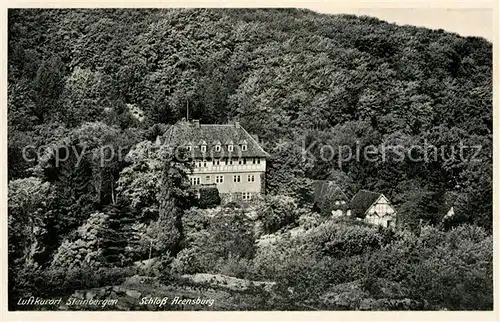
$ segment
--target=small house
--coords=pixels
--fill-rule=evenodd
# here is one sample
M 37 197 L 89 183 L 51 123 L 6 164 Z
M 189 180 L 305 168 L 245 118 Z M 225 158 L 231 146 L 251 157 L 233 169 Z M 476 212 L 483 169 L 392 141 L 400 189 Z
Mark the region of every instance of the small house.
M 346 215 L 348 216 L 350 215 L 349 204 L 349 199 L 339 185 L 332 181 L 324 180 L 318 180 L 313 183 L 314 191 L 314 199 L 315 207 L 324 215 L 329 216 L 338 217 Z
M 366 190 L 360 190 L 352 199 L 350 204 L 353 215 L 368 223 L 378 225 L 385 227 L 394 227 L 396 220 L 396 212 L 387 197 L 381 193 L 373 192 Z

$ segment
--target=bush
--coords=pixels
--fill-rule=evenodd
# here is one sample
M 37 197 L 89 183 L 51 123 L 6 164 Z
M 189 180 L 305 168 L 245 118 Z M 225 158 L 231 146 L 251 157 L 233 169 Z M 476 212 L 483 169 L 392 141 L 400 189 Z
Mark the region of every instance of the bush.
M 299 216 L 298 221 L 299 226 L 307 230 L 318 226 L 321 222 L 321 217 L 319 214 L 315 213 L 311 213 L 306 211 L 307 212 L 304 212 Z
M 180 251 L 177 255 L 173 260 L 171 265 L 171 269 L 172 273 L 177 274 L 193 274 L 203 272 L 203 268 L 200 262 L 199 254 L 200 255 L 198 248 L 186 248 Z
M 245 258 L 243 258 L 230 254 L 227 259 L 219 259 L 216 266 L 216 272 L 221 274 L 235 277 L 240 278 L 252 279 L 254 275 L 253 273 L 254 269 L 253 265 L 253 261 Z
M 337 273 L 333 279 L 324 278 L 333 283 L 343 283 L 347 281 L 371 277 L 384 278 L 391 281 L 399 283 L 407 290 L 410 298 L 420 303 L 425 303 L 427 309 L 434 310 L 443 308 L 457 310 L 483 309 L 488 310 L 493 308 L 493 273 L 492 237 L 487 235 L 483 229 L 473 226 L 462 226 L 445 233 L 432 227 L 423 227 L 420 238 L 408 232 L 397 233 L 392 242 L 376 251 L 338 260 L 331 269 Z M 340 276 L 349 276 L 339 280 Z
M 204 230 L 208 226 L 210 218 L 208 217 L 207 212 L 198 208 L 194 207 L 186 211 L 182 217 L 181 220 L 184 238 L 183 243 L 186 248 L 189 243 L 193 242 L 193 237 L 199 232 Z
M 248 258 L 252 258 L 254 254 L 253 222 L 247 216 L 243 211 L 238 213 L 230 212 L 225 209 L 222 209 L 207 220 L 205 227 L 189 237 L 192 241 L 190 245 L 199 247 L 204 252 L 209 253 L 218 258 L 227 258 L 230 254 L 241 257 Z
M 97 212 L 90 215 L 85 224 L 78 228 L 76 236 L 77 239 L 73 241 L 65 240 L 58 249 L 53 258 L 51 265 L 52 268 L 57 269 L 76 269 L 79 267 L 88 267 L 93 268 L 101 266 L 104 261 L 102 254 L 102 249 L 99 245 L 103 238 L 106 224 L 108 217 L 105 213 Z
M 316 259 L 313 253 L 311 253 L 309 248 L 301 247 L 300 243 L 296 240 L 288 236 L 284 236 L 276 242 L 263 246 L 259 247 L 256 253 L 254 262 L 256 274 L 262 278 L 274 280 L 282 278 L 283 274 L 287 274 L 291 266 L 296 266 L 297 261 L 309 262 L 309 266 L 312 267 L 316 263 Z
M 493 241 L 492 236 L 487 236 L 486 232 L 480 227 L 466 225 L 452 229 L 446 233 L 442 241 L 433 245 L 425 246 L 418 261 L 409 266 L 408 278 L 404 280 L 404 284 L 409 288 L 416 299 L 425 300 L 435 309 L 446 308 L 460 310 L 468 310 L 472 309 L 489 310 L 493 309 Z M 427 245 L 420 240 L 421 245 Z
M 371 227 L 355 226 L 336 223 L 328 221 L 310 230 L 302 238 L 305 247 L 309 247 L 314 250 L 318 257 L 329 256 L 339 258 L 351 256 L 360 254 L 378 249 L 385 243 L 389 242 L 382 230 Z
M 199 190 L 200 194 L 199 201 L 199 207 L 203 209 L 210 208 L 212 208 L 216 206 L 221 204 L 221 200 L 218 189 L 214 187 L 211 187 L 207 188 L 202 188 Z
M 214 210 L 209 210 L 191 209 L 183 216 L 182 221 L 184 232 L 184 248 L 179 255 L 174 261 L 173 266 L 179 272 L 204 272 L 217 273 L 225 261 L 229 258 L 233 260 L 252 259 L 255 252 L 255 242 L 253 234 L 254 224 L 244 211 L 236 211 L 224 208 Z M 184 263 L 190 259 L 193 263 Z
M 299 216 L 298 206 L 294 198 L 283 195 L 278 195 L 274 196 L 266 196 L 264 200 L 257 206 L 257 214 L 258 218 L 262 223 L 263 230 L 267 233 L 273 233 L 286 226 L 296 226 Z
M 242 206 L 241 202 L 233 200 L 234 201 L 227 202 L 224 206 L 225 208 L 230 209 L 239 209 L 243 208 L 243 204 Z

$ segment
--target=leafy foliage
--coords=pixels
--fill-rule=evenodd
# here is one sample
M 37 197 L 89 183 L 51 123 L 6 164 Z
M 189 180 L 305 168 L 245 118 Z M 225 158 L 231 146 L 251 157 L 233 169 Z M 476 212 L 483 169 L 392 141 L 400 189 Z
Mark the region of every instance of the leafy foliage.
M 322 15 L 299 9 L 97 9 L 12 9 L 8 15 L 8 67 L 9 291 L 15 298 L 55 290 L 60 291 L 117 281 L 130 272 L 116 268 L 138 260 L 160 257 L 162 271 L 223 273 L 243 277 L 256 277 L 278 281 L 273 300 L 286 310 L 306 307 L 359 309 L 370 308 L 491 309 L 492 305 L 492 44 L 478 37 L 465 37 L 436 30 L 390 24 L 374 18 L 345 15 Z M 266 162 L 266 198 L 258 204 L 256 232 L 251 214 L 236 205 L 209 209 L 220 202 L 213 192 L 202 198 L 201 209 L 188 209 L 194 200 L 185 178 L 191 167 L 152 143 L 171 125 L 185 117 L 189 106 L 189 116 L 205 123 L 223 123 L 237 118 L 246 130 L 257 136 L 271 156 Z M 401 232 L 380 231 L 352 221 L 326 221 L 313 212 L 312 181 L 334 180 L 349 197 L 362 188 L 382 192 L 397 206 Z M 364 155 L 354 157 L 356 151 L 369 147 L 399 146 L 404 152 L 378 150 L 375 162 Z M 256 249 L 255 236 L 260 236 L 259 225 L 267 233 L 279 233 L 279 241 Z M 426 151 L 410 148 L 428 144 L 445 154 L 422 162 L 413 160 L 426 157 Z M 448 194 L 456 195 L 453 218 L 445 218 Z M 451 147 L 470 146 L 462 158 L 452 157 Z M 94 267 L 109 266 L 118 271 L 106 275 Z M 294 227 L 302 232 L 299 237 L 281 232 Z
M 253 228 L 253 224 L 244 211 L 236 211 L 226 208 L 215 208 L 213 214 L 209 215 L 203 210 L 193 208 L 182 217 L 182 224 L 185 234 L 185 243 L 184 248 L 175 260 L 173 266 L 176 271 L 184 273 L 213 272 L 217 272 L 223 270 L 237 269 L 243 265 L 245 265 L 245 261 L 253 258 L 255 250 Z
M 79 268 L 83 266 L 96 267 L 102 264 L 102 253 L 103 249 L 101 245 L 105 234 L 105 227 L 108 216 L 103 213 L 96 213 L 91 215 L 85 224 L 78 228 L 78 239 L 71 241 L 67 240 L 63 242 L 54 256 L 51 266 L 55 268 L 64 268 L 68 269 Z
M 14 180 L 9 183 L 8 202 L 8 219 L 9 263 L 13 266 L 16 261 L 21 260 L 26 263 L 36 263 L 38 258 L 34 257 L 44 251 L 44 237 L 47 233 L 47 203 L 50 197 L 50 184 L 46 182 L 42 182 L 39 178 L 29 177 L 29 178 Z
M 199 207 L 203 209 L 208 208 L 214 207 L 221 204 L 221 200 L 218 189 L 214 187 L 215 188 L 201 188 L 199 194 L 200 192 L 199 203 Z
M 264 200 L 259 204 L 256 210 L 258 218 L 261 222 L 265 233 L 273 233 L 284 227 L 297 225 L 301 212 L 294 198 L 284 195 L 278 195 L 272 196 L 266 196 Z
M 312 234 L 295 238 L 283 238 L 279 242 L 260 247 L 255 258 L 256 272 L 263 278 L 278 280 L 286 286 L 294 288 L 292 299 L 301 302 L 314 303 L 327 309 L 335 308 L 340 302 L 351 309 L 360 308 L 358 302 L 387 296 L 380 293 L 381 289 L 386 289 L 392 284 L 400 285 L 401 291 L 394 295 L 395 299 L 416 301 L 420 307 L 433 310 L 442 308 L 453 309 L 492 309 L 492 240 L 483 229 L 476 226 L 461 226 L 446 232 L 430 227 L 423 227 L 420 238 L 407 231 L 402 231 L 392 236 L 384 236 L 371 228 L 357 229 L 349 226 L 327 223 L 324 228 L 337 225 L 335 236 L 340 233 L 344 235 L 336 242 L 325 243 L 318 240 L 319 236 L 329 236 L 326 230 L 312 230 Z M 363 238 L 360 243 L 374 248 L 358 248 L 357 244 L 349 242 L 349 235 L 354 236 L 362 231 L 372 231 L 372 236 L 377 236 L 382 242 L 373 242 L 377 239 Z M 365 291 L 358 300 L 341 288 L 360 281 Z M 337 299 L 334 304 L 327 301 L 320 295 L 327 294 L 331 289 L 335 285 Z M 317 256 L 317 251 L 323 251 L 327 249 L 343 249 L 342 256 L 335 258 L 341 253 L 334 253 Z M 382 306 L 386 308 L 392 304 L 386 303 Z

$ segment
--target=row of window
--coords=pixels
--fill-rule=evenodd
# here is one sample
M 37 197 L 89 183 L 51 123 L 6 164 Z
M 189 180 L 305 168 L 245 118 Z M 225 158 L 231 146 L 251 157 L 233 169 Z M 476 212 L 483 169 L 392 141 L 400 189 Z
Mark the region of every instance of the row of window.
M 255 182 L 255 175 L 247 175 L 247 182 Z M 241 176 L 239 175 L 233 175 L 233 182 L 241 182 Z
M 222 165 L 231 165 L 236 164 L 236 162 L 240 165 L 245 165 L 247 164 L 247 160 L 248 159 L 245 158 L 241 159 L 234 160 L 233 159 L 215 160 L 213 161 L 213 165 L 217 166 Z M 203 167 L 207 167 L 207 161 L 197 161 L 199 162 L 195 162 L 195 166 L 199 167 L 199 168 Z M 260 158 L 253 158 L 252 160 L 252 164 L 260 164 Z
M 241 144 L 240 147 L 241 151 L 247 151 L 247 145 L 245 144 Z M 202 152 L 206 152 L 207 148 L 207 146 L 205 145 L 201 145 L 200 147 L 200 151 Z M 220 152 L 221 150 L 221 145 L 216 145 L 214 149 L 216 152 Z M 234 150 L 233 145 L 227 145 L 227 149 L 230 153 L 231 152 Z M 187 145 L 186 148 L 188 151 L 192 151 L 192 147 L 193 148 L 191 145 Z
M 193 176 L 195 177 L 190 177 L 191 186 L 192 185 L 200 185 L 200 177 Z M 222 175 L 216 175 L 215 178 L 215 183 L 223 183 L 224 181 L 224 176 Z M 237 183 L 242 181 L 241 180 L 241 175 L 233 175 L 233 182 Z M 255 175 L 251 174 L 253 175 L 247 175 L 247 182 L 255 182 Z M 205 176 L 205 183 L 211 183 L 212 179 L 212 175 L 209 175 Z
M 240 193 L 236 193 L 232 194 L 230 193 L 227 200 L 229 201 L 233 201 L 235 199 L 240 199 L 240 198 L 245 201 L 248 201 L 252 199 L 253 198 L 253 194 L 249 192 L 244 192 Z M 258 196 L 258 193 L 255 195 Z
M 191 177 L 190 179 L 191 185 L 199 185 L 200 183 L 200 177 Z

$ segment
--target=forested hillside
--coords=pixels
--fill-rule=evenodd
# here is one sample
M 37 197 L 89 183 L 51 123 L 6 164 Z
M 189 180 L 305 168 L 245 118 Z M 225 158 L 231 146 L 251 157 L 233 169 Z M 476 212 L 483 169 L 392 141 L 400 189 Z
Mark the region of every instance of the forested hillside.
M 369 17 L 318 14 L 308 10 L 286 9 L 219 9 L 167 10 L 154 9 L 38 10 L 8 10 L 8 74 L 9 267 L 11 280 L 28 280 L 40 270 L 55 274 L 61 269 L 76 269 L 74 256 L 88 265 L 126 267 L 133 261 L 162 255 L 168 250 L 175 259 L 173 267 L 198 251 L 181 223 L 188 208 L 184 168 L 169 159 L 165 164 L 155 163 L 155 156 L 137 158 L 168 126 L 184 118 L 189 105 L 189 117 L 205 123 L 223 123 L 238 119 L 247 131 L 257 135 L 270 155 L 266 180 L 269 203 L 284 211 L 283 216 L 267 223 L 264 209 L 258 213 L 268 234 L 290 225 L 318 220 L 311 207 L 311 180 L 328 179 L 338 182 L 350 197 L 361 188 L 385 193 L 397 207 L 401 227 L 417 234 L 423 224 L 440 228 L 440 235 L 431 244 L 445 243 L 452 253 L 427 250 L 425 258 L 438 258 L 463 250 L 483 257 L 491 265 L 492 194 L 492 44 L 478 37 L 462 37 L 445 31 L 394 25 Z M 322 144 L 339 147 L 398 145 L 406 147 L 429 144 L 443 151 L 445 157 L 423 162 L 390 158 L 374 162 L 362 158 L 336 162 L 343 156 L 336 147 L 330 160 L 320 159 Z M 201 267 L 212 272 L 231 272 L 227 263 L 212 264 L 237 253 L 247 264 L 260 255 L 251 244 L 239 243 L 243 250 L 224 243 L 220 254 Z M 379 258 L 398 258 L 396 243 L 409 243 L 403 251 L 413 254 L 412 245 L 429 247 L 428 236 L 410 238 L 408 234 L 379 242 L 381 235 L 374 236 L 376 253 L 388 244 L 388 253 L 381 253 Z M 267 269 L 274 260 L 258 257 L 251 277 L 275 279 L 292 286 L 290 267 Z M 490 268 L 482 266 L 470 284 L 434 300 L 433 306 L 454 307 L 445 300 L 489 282 Z M 313 257 L 324 274 L 335 256 L 314 248 L 306 255 Z M 364 255 L 351 249 L 344 261 L 346 276 L 359 276 L 349 271 Z M 33 285 L 9 284 L 12 294 L 31 294 Z M 430 295 L 447 277 L 432 277 L 425 284 Z M 454 197 L 454 218 L 445 218 L 450 194 Z M 398 283 L 408 277 L 396 272 L 380 273 Z M 447 244 L 459 235 L 472 244 L 453 246 Z M 468 297 L 453 308 L 474 308 L 473 301 Z M 455 157 L 460 145 L 481 148 L 466 149 L 465 158 Z M 110 157 L 99 153 L 105 146 L 121 152 Z M 347 283 L 352 280 L 331 277 L 329 284 Z M 207 226 L 228 241 L 234 232 L 223 233 Z M 431 271 L 432 259 L 421 265 L 422 271 Z M 421 283 L 416 274 L 409 290 Z M 63 144 L 73 148 L 69 154 L 59 148 Z M 300 285 L 306 294 L 314 283 Z M 354 230 L 348 239 L 366 233 Z M 491 298 L 475 307 L 489 307 Z M 303 148 L 307 148 L 310 158 L 303 159 Z M 486 251 L 473 251 L 470 245 Z M 204 271 L 199 267 L 190 273 Z M 303 243 L 316 243 L 304 238 Z

